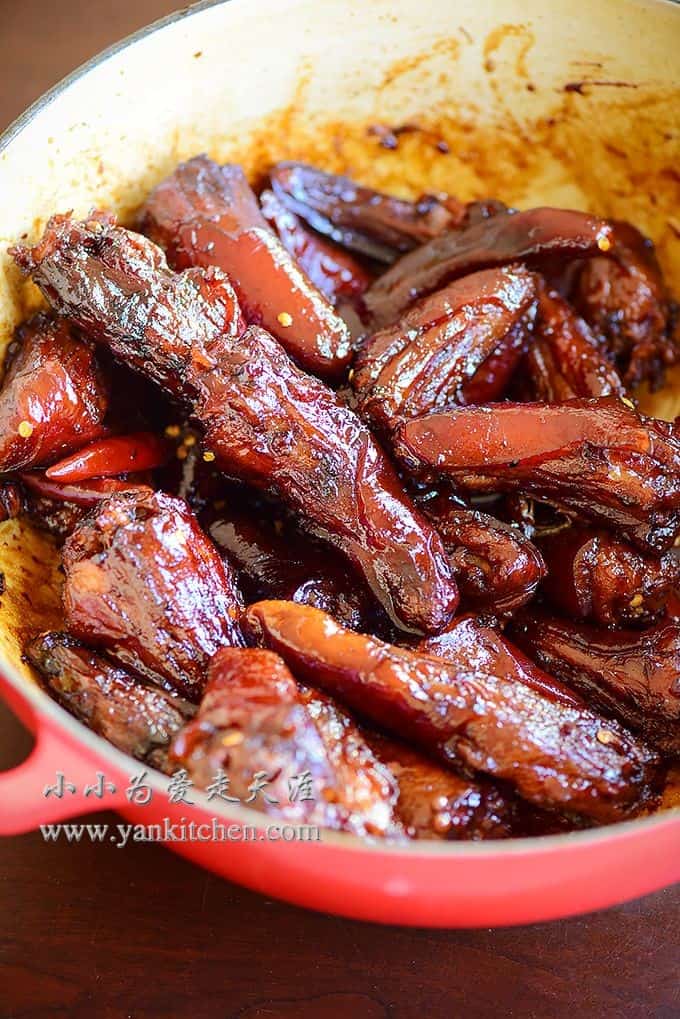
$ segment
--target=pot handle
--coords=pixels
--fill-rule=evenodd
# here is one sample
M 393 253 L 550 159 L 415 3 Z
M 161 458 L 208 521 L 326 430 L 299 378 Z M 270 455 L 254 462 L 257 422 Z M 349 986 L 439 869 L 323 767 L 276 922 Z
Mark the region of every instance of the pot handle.
M 21 834 L 35 829 L 43 823 L 57 822 L 72 817 L 105 809 L 114 809 L 126 801 L 122 789 L 99 798 L 96 793 L 85 794 L 86 787 L 97 783 L 96 767 L 81 753 L 74 749 L 56 729 L 33 725 L 33 719 L 23 716 L 22 720 L 26 722 L 35 735 L 36 743 L 28 758 L 13 769 L 0 773 L 0 835 Z M 63 775 L 63 787 L 60 783 L 58 773 Z M 50 787 L 57 787 L 47 795 L 46 790 Z

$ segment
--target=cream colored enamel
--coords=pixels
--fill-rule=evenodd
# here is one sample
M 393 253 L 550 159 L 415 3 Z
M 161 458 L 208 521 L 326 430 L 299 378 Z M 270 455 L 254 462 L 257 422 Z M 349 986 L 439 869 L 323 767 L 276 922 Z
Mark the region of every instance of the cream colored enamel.
M 433 0 L 427 5 L 408 0 L 233 0 L 169 25 L 102 61 L 44 106 L 0 154 L 0 348 L 6 344 L 13 327 L 37 301 L 35 293 L 20 281 L 7 250 L 20 237 L 34 238 L 51 212 L 110 206 L 127 220 L 156 181 L 181 159 L 206 150 L 219 159 L 239 158 L 254 174 L 273 159 L 299 157 L 354 174 L 361 181 L 408 195 L 444 189 L 465 198 L 495 195 L 515 205 L 562 204 L 631 219 L 651 235 L 670 279 L 680 293 L 680 9 L 670 3 L 593 0 L 576 14 L 572 0 Z M 0 527 L 0 564 L 8 583 L 0 607 L 0 647 L 4 660 L 29 679 L 20 659 L 22 634 L 55 620 L 57 577 L 53 545 L 44 537 L 12 521 Z M 402 136 L 398 151 L 386 151 L 366 129 L 373 124 L 399 125 L 409 122 L 427 129 Z M 668 418 L 680 412 L 679 384 L 646 404 Z M 582 79 L 597 80 L 582 95 L 563 86 Z M 433 142 L 446 141 L 451 153 L 442 156 Z

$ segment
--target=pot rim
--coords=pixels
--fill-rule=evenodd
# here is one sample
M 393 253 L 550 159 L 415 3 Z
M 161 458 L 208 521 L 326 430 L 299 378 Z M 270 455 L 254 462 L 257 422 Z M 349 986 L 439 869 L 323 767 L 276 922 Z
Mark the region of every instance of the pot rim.
M 489 859 L 526 854 L 549 854 L 571 849 L 583 851 L 604 841 L 615 841 L 671 823 L 680 824 L 680 805 L 645 817 L 571 833 L 477 842 L 426 840 L 403 843 L 364 837 L 323 828 L 323 845 L 358 852 L 384 853 L 393 858 L 414 858 Z M 104 63 L 152 34 L 213 8 L 230 4 L 233 0 L 199 0 L 189 6 L 159 19 L 116 42 L 85 61 L 37 99 L 0 134 L 0 156 L 25 129 L 72 85 Z M 136 765 L 139 771 L 145 766 L 121 751 L 73 717 L 55 701 L 36 683 L 27 683 L 12 665 L 0 656 L 0 673 L 21 699 L 35 710 L 35 733 L 39 733 L 41 717 L 47 716 L 79 745 L 83 745 L 125 774 Z M 205 793 L 192 788 L 196 807 L 215 816 L 257 827 L 264 824 L 267 814 L 239 805 L 229 806 L 209 801 Z M 625 0 L 645 8 L 672 7 L 680 18 L 680 3 L 676 0 Z M 147 765 L 147 782 L 156 792 L 165 793 L 169 779 Z
M 162 17 L 126 36 L 102 50 L 81 64 L 41 95 L 0 134 L 0 155 L 37 115 L 42 112 L 73 84 L 100 65 L 148 36 L 203 12 L 211 8 L 230 4 L 233 0 L 197 0 L 186 7 Z M 674 9 L 680 17 L 680 0 L 623 0 L 623 2 L 650 9 L 663 7 Z

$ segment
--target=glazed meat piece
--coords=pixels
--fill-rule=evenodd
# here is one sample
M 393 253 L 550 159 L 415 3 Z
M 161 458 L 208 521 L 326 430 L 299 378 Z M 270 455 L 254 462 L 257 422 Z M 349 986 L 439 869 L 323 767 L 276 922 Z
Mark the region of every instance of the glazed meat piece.
M 605 722 L 565 688 L 525 660 L 491 630 L 464 616 L 449 633 L 446 661 L 348 631 L 318 609 L 287 602 L 268 601 L 250 606 L 244 618 L 250 635 L 279 654 L 301 680 L 321 688 L 389 732 L 415 744 L 446 762 L 455 762 L 509 783 L 522 797 L 535 804 L 607 822 L 640 810 L 649 800 L 655 788 L 659 764 L 657 756 L 615 722 Z
M 407 629 L 428 633 L 442 628 L 456 609 L 457 592 L 440 538 L 407 500 L 396 474 L 366 427 L 325 385 L 297 369 L 274 338 L 255 326 L 242 333 L 237 303 L 226 278 L 217 270 L 190 270 L 177 276 L 167 269 L 161 252 L 147 240 L 98 220 L 81 223 L 57 216 L 49 224 L 44 238 L 34 249 L 15 249 L 15 257 L 57 307 L 88 327 L 91 335 L 109 345 L 116 357 L 147 374 L 170 392 L 182 397 L 205 428 L 208 453 L 227 474 L 278 495 L 312 533 L 338 548 L 355 565 L 392 619 Z M 131 295 L 137 315 L 129 312 Z
M 554 607 L 569 618 L 588 620 L 605 627 L 649 625 L 662 613 L 666 597 L 671 589 L 680 583 L 680 559 L 675 551 L 670 551 L 659 557 L 645 554 L 607 532 L 573 526 L 538 540 L 547 568 L 547 574 L 541 585 L 541 591 Z
M 237 349 L 225 350 L 218 372 L 206 377 L 206 399 L 197 415 L 206 424 L 206 442 L 216 455 L 218 464 L 229 474 L 280 495 L 312 533 L 336 546 L 358 569 L 392 620 L 407 629 L 434 632 L 447 622 L 457 605 L 457 592 L 440 538 L 409 502 L 389 462 L 359 419 L 319 382 L 303 374 L 285 359 L 276 341 L 263 331 L 252 327 L 241 338 Z
M 351 378 L 361 413 L 380 431 L 388 434 L 400 419 L 413 417 L 459 401 L 462 387 L 499 348 L 514 348 L 523 343 L 531 327 L 536 306 L 536 286 L 533 276 L 522 267 L 487 270 L 467 276 L 415 304 L 393 325 L 375 333 L 366 340 L 356 359 Z
M 106 652 L 121 664 L 148 679 L 167 686 L 196 701 L 204 686 L 208 660 L 222 646 L 243 644 L 238 621 L 242 605 L 233 577 L 209 539 L 204 535 L 185 502 L 160 493 L 142 490 L 116 495 L 100 504 L 75 530 L 67 540 L 63 552 L 65 579 L 63 595 L 65 617 L 69 633 Z
M 628 385 L 634 386 L 647 379 L 655 389 L 663 382 L 664 368 L 677 362 L 680 351 L 680 333 L 674 330 L 675 310 L 667 291 L 652 243 L 628 222 L 613 221 L 614 241 L 609 258 L 598 257 L 584 264 L 577 273 L 570 295 L 579 312 L 599 334 L 605 337 L 607 345 Z
M 574 400 L 559 404 L 500 404 L 434 413 L 403 423 L 395 432 L 394 449 L 409 469 L 434 471 L 449 478 L 467 491 L 521 491 L 625 535 L 644 551 L 664 552 L 680 534 L 680 444 L 668 423 L 643 416 L 616 398 L 597 400 Z
M 341 300 L 353 302 L 368 288 L 374 276 L 347 251 L 308 229 L 297 215 L 283 205 L 271 190 L 266 190 L 259 196 L 263 216 L 276 232 L 283 245 L 312 283 L 334 304 Z
M 237 510 L 232 506 L 215 518 L 207 525 L 207 531 L 219 549 L 237 569 L 246 601 L 254 601 L 264 598 L 284 599 L 312 605 L 327 612 L 344 625 L 357 630 L 374 630 L 379 623 L 378 608 L 359 578 L 348 567 L 344 559 L 331 549 L 301 534 L 289 525 L 254 516 L 253 509 Z
M 675 621 L 668 621 L 645 631 L 602 631 L 586 624 L 559 620 L 532 609 L 525 610 L 513 625 L 513 638 L 540 665 L 581 693 L 593 706 L 617 718 L 666 755 L 680 755 L 680 625 Z
M 24 502 L 24 513 L 33 526 L 50 534 L 59 542 L 63 542 L 73 531 L 87 514 L 87 510 L 71 502 L 57 500 L 27 493 Z
M 343 375 L 352 355 L 349 330 L 321 292 L 314 286 L 269 227 L 240 167 L 232 165 L 221 167 L 204 155 L 182 164 L 151 193 L 143 210 L 141 220 L 143 231 L 166 250 L 170 263 L 177 269 L 216 266 L 228 273 L 248 321 L 266 328 L 302 367 L 327 379 L 338 379 Z
M 441 778 L 435 780 L 434 770 L 427 772 L 429 781 L 443 784 L 443 775 L 479 787 L 489 811 L 482 823 L 480 838 L 501 838 L 500 831 L 492 836 L 487 833 L 486 822 L 494 817 L 494 826 L 500 819 L 512 837 L 553 835 L 593 826 L 594 822 L 586 817 L 577 817 L 536 807 L 512 795 L 505 784 L 492 782 L 477 774 L 473 784 L 463 770 L 453 775 L 449 767 L 443 768 L 428 758 L 424 761 L 429 769 L 441 769 Z M 469 625 L 475 635 L 484 635 L 479 646 L 491 650 L 501 663 L 507 662 L 510 669 L 516 669 L 529 684 L 545 690 L 546 695 L 564 699 L 565 687 L 546 676 L 540 677 L 539 670 L 487 624 L 468 615 Z M 454 662 L 460 659 L 458 648 L 460 635 L 457 631 L 461 621 L 455 620 L 451 626 L 435 637 L 428 637 L 411 646 L 413 650 L 444 660 L 451 656 Z M 415 800 L 418 775 L 414 762 L 409 777 L 409 790 L 413 782 L 414 800 L 412 805 L 415 816 L 417 808 Z M 411 747 L 405 748 L 403 743 L 396 745 L 405 751 L 404 761 L 410 764 Z M 406 821 L 401 809 L 404 800 L 403 795 L 398 803 L 401 820 Z M 417 816 L 423 817 L 421 802 Z M 492 661 L 487 659 L 488 668 L 494 668 Z M 400 773 L 397 767 L 395 771 L 399 781 Z M 379 747 L 374 748 L 379 755 Z
M 142 683 L 120 668 L 94 653 L 65 633 L 45 633 L 32 640 L 25 649 L 28 660 L 38 670 L 48 689 L 62 706 L 96 733 L 109 741 L 120 750 L 163 771 L 168 771 L 167 749 L 171 741 L 196 711 L 195 707 L 184 699 L 153 686 Z
M 462 385 L 458 392 L 456 402 L 460 405 L 476 405 L 497 401 L 506 396 L 514 382 L 517 370 L 520 365 L 533 337 L 532 323 L 528 322 L 526 328 L 517 327 L 509 332 L 498 347 Z
M 487 618 L 470 614 L 456 618 L 447 628 L 437 635 L 421 639 L 409 646 L 416 652 L 470 669 L 478 669 L 481 673 L 498 674 L 502 677 L 514 676 L 521 683 L 554 702 L 576 708 L 583 706 L 583 700 L 558 680 L 539 669 L 502 635 Z
M 523 261 L 536 268 L 558 255 L 587 257 L 608 250 L 612 243 L 612 229 L 605 221 L 580 212 L 548 208 L 538 208 L 512 214 L 502 213 L 460 229 L 447 231 L 403 257 L 371 286 L 364 296 L 364 302 L 375 327 L 381 327 L 394 322 L 414 300 L 431 293 L 455 279 L 481 269 Z
M 366 739 L 374 754 L 392 772 L 398 787 L 398 797 L 395 809 L 397 817 L 410 837 L 417 839 L 441 839 L 467 841 L 505 838 L 518 833 L 521 810 L 517 801 L 492 783 L 483 779 L 468 779 L 431 760 L 404 744 L 374 733 L 366 732 Z
M 24 509 L 33 523 L 64 540 L 95 506 L 114 494 L 143 489 L 150 494 L 151 490 L 142 478 L 131 477 L 125 480 L 114 478 L 104 478 L 70 484 L 64 484 L 51 481 L 40 472 L 28 472 L 21 475 L 21 480 L 24 491 Z
M 280 657 L 266 650 L 225 648 L 217 653 L 210 664 L 208 681 L 196 720 L 185 727 L 172 744 L 171 758 L 176 767 L 185 768 L 197 786 L 206 788 L 220 772 L 228 778 L 228 795 L 285 820 L 316 824 L 359 834 L 384 835 L 398 832 L 393 816 L 396 788 L 389 771 L 375 758 L 352 719 L 328 698 L 298 685 Z
M 20 470 L 49 462 L 64 453 L 78 448 L 101 433 L 108 400 L 107 386 L 97 365 L 91 348 L 75 336 L 67 324 L 40 314 L 17 329 L 5 363 L 5 374 L 0 392 L 0 472 Z
M 275 165 L 270 173 L 272 189 L 284 206 L 303 219 L 316 230 L 342 245 L 378 261 L 390 263 L 402 252 L 408 251 L 458 224 L 465 213 L 465 206 L 451 199 L 448 204 L 434 196 L 425 195 L 415 202 L 406 201 L 358 185 L 349 178 L 326 173 L 306 164 L 283 161 Z
M 418 839 L 445 839 L 451 841 L 475 841 L 512 837 L 543 836 L 592 827 L 591 821 L 537 808 L 516 797 L 501 783 L 493 782 L 481 776 L 471 777 L 462 771 L 454 771 L 407 745 L 372 731 L 365 731 L 366 738 L 377 757 L 391 770 L 398 787 L 396 815 L 410 837 Z M 433 653 L 439 658 L 438 647 Z M 424 649 L 428 642 L 422 641 Z
M 479 510 L 461 508 L 444 495 L 422 502 L 422 507 L 442 538 L 451 563 L 465 608 L 504 614 L 531 600 L 546 572 L 541 553 L 519 529 Z
M 33 248 L 19 246 L 11 251 L 19 267 L 32 275 L 49 302 L 97 341 L 109 346 L 114 356 L 163 387 L 170 395 L 187 398 L 191 391 L 191 373 L 214 370 L 216 357 L 229 336 L 237 340 L 245 327 L 233 288 L 225 274 L 216 268 L 188 270 L 177 274 L 170 271 L 161 249 L 141 235 L 115 226 L 113 216 L 99 212 L 83 224 L 60 214 L 50 219 L 42 241 Z
M 543 284 L 540 289 L 534 339 L 527 353 L 527 364 L 532 382 L 535 399 L 551 403 L 560 402 L 577 397 L 625 396 L 626 390 L 615 368 L 605 356 L 600 344 L 587 325 L 560 295 Z

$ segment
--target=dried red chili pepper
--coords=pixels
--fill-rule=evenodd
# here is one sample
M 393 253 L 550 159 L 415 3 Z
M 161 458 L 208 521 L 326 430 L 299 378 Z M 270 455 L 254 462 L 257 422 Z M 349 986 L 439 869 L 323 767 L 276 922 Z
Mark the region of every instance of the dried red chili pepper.
M 152 432 L 140 432 L 122 436 L 112 436 L 94 442 L 48 468 L 45 473 L 48 480 L 66 483 L 74 483 L 102 477 L 110 477 L 134 471 L 149 470 L 163 465 L 169 457 L 170 445 Z

